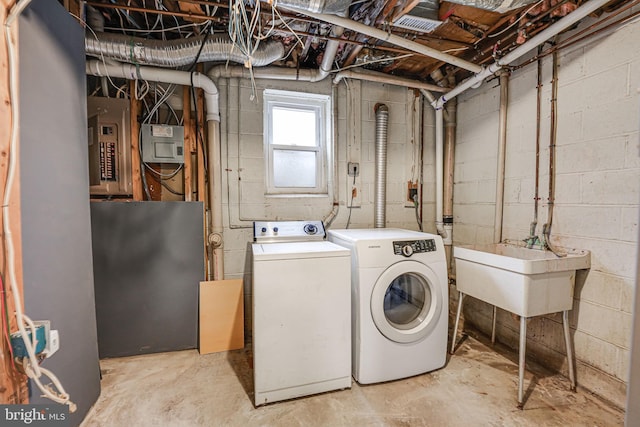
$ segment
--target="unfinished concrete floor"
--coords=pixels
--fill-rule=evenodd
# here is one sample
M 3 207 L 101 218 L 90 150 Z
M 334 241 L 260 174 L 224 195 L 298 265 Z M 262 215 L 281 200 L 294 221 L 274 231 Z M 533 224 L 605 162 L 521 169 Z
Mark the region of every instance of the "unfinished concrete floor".
M 498 345 L 492 347 L 483 336 L 472 335 L 465 339 L 443 369 L 428 374 L 381 384 L 361 386 L 354 382 L 350 390 L 337 391 L 254 408 L 252 401 L 252 382 L 251 353 L 249 349 L 201 356 L 194 350 L 106 360 L 100 361 L 103 375 L 101 396 L 83 426 L 320 426 L 608 426 L 623 425 L 624 414 L 584 391 L 570 392 L 568 379 L 544 371 L 541 367 L 528 363 L 525 387 L 527 400 L 523 411 L 516 408 L 517 382 L 517 355 Z

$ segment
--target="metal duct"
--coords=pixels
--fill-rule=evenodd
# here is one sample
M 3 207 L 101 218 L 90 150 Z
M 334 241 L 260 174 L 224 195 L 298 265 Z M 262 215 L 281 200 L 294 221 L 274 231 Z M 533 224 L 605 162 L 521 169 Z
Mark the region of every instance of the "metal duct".
M 167 40 L 150 40 L 112 33 L 97 33 L 97 38 L 90 34 L 85 35 L 86 54 L 98 57 L 102 56 L 119 61 L 143 65 L 151 65 L 165 67 L 178 67 L 192 64 L 197 55 L 203 41 L 204 36 L 185 39 Z M 230 61 L 259 67 L 267 65 L 283 57 L 284 49 L 283 44 L 275 40 L 260 44 L 258 49 L 250 59 L 234 46 L 230 38 L 208 38 L 203 47 L 198 62 L 221 61 Z
M 375 108 L 376 124 L 375 147 L 375 156 L 376 168 L 375 172 L 374 207 L 374 228 L 385 228 L 386 224 L 385 210 L 386 202 L 386 177 L 387 155 L 387 147 L 388 125 L 389 114 L 388 107 L 384 104 L 378 104 Z
M 448 0 L 449 2 L 478 8 L 502 13 L 525 6 L 531 4 L 535 3 L 539 0 Z
M 277 5 L 284 7 L 291 7 L 312 12 L 322 13 L 339 14 L 346 11 L 351 3 L 351 0 L 278 0 Z

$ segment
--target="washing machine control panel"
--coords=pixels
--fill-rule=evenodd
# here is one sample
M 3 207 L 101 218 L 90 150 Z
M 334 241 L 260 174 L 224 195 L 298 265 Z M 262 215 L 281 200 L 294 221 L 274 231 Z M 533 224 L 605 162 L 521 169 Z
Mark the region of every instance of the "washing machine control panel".
M 436 244 L 434 239 L 426 239 L 428 240 L 405 241 L 393 241 L 394 255 L 402 255 L 406 257 L 410 257 L 415 253 L 420 253 L 431 252 L 436 251 Z
M 323 240 L 326 234 L 322 221 L 316 220 L 310 221 L 262 221 L 254 222 L 254 241 L 261 243 L 288 242 Z

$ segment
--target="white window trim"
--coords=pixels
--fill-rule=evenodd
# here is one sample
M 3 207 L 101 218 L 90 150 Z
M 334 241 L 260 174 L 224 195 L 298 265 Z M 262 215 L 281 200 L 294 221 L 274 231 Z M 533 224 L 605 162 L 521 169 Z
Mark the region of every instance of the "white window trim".
M 299 196 L 329 196 L 329 174 L 333 141 L 331 106 L 331 96 L 327 95 L 269 89 L 265 89 L 263 94 L 264 102 L 264 145 L 265 167 L 265 195 L 275 197 L 292 195 Z M 317 111 L 316 139 L 318 146 L 293 146 L 272 144 L 272 109 L 273 107 L 298 108 Z M 296 151 L 313 151 L 319 154 L 316 159 L 316 187 L 278 187 L 274 186 L 273 151 L 278 149 Z

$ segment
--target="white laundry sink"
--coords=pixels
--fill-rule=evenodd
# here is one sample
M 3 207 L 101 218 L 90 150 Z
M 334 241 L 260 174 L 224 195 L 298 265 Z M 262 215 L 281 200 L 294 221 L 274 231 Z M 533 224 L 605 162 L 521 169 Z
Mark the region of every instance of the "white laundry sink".
M 533 249 L 506 243 L 497 244 L 454 247 L 454 256 L 456 260 L 456 281 L 458 291 L 476 298 L 508 311 L 525 317 L 529 317 L 558 312 L 572 309 L 575 278 L 575 270 L 590 268 L 590 251 L 568 251 L 567 257 L 558 257 L 551 252 Z

